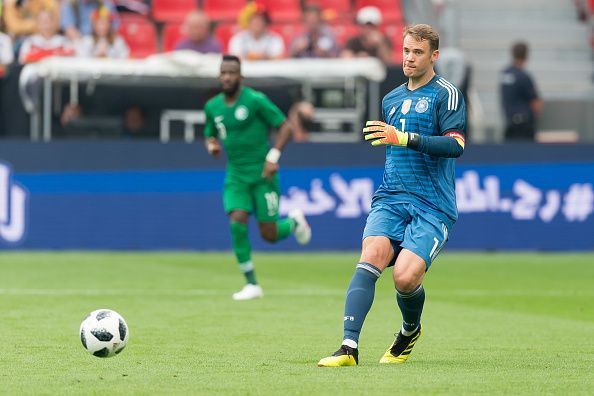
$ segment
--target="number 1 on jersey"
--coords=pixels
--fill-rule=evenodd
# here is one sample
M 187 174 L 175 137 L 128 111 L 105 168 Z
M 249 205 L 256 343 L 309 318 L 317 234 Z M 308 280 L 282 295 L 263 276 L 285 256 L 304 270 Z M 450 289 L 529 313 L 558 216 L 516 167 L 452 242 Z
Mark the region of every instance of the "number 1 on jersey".
M 401 125 L 401 129 L 400 129 L 403 133 L 405 130 L 405 123 L 406 119 L 402 118 L 400 120 Z

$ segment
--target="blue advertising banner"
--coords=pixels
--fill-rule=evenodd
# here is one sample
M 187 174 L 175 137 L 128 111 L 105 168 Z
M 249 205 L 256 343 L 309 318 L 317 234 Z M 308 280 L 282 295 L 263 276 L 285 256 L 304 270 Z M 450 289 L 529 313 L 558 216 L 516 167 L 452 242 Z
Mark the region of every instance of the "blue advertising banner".
M 171 170 L 15 172 L 9 163 L 0 163 L 0 246 L 4 248 L 75 249 L 178 249 L 225 250 L 230 248 L 228 222 L 223 211 L 221 196 L 224 172 L 219 169 Z M 594 162 L 578 163 L 458 165 L 456 190 L 460 218 L 452 231 L 447 247 L 451 249 L 501 249 L 594 250 Z M 291 208 L 299 207 L 305 211 L 313 230 L 312 243 L 305 249 L 318 250 L 357 250 L 373 193 L 381 181 L 383 167 L 363 166 L 321 166 L 309 168 L 287 167 L 281 172 L 281 213 L 286 215 Z M 252 223 L 251 234 L 255 249 L 304 249 L 291 240 L 271 245 L 261 241 L 257 234 L 257 228 Z

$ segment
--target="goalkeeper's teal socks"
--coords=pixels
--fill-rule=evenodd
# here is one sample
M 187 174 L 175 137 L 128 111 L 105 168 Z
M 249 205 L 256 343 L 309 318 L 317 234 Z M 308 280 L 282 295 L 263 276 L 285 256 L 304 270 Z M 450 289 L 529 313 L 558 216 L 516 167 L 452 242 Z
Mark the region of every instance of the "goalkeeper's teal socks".
M 402 313 L 403 319 L 402 333 L 407 336 L 413 334 L 419 326 L 425 299 L 425 294 L 423 286 L 419 285 L 416 289 L 410 292 L 404 292 L 397 290 L 397 303 Z
M 346 298 L 344 314 L 344 340 L 351 340 L 357 343 L 365 318 L 371 307 L 374 299 L 376 281 L 381 274 L 381 270 L 369 263 L 365 262 L 361 262 L 357 264 L 357 268 L 348 288 Z M 356 344 L 354 344 L 353 348 L 357 348 Z
M 235 254 L 241 270 L 245 277 L 247 282 L 251 284 L 257 284 L 257 282 L 254 270 L 254 266 L 251 260 L 251 247 L 248 236 L 248 225 L 240 222 L 231 222 L 231 231 L 232 247 Z
M 284 219 L 279 220 L 276 222 L 277 226 L 277 239 L 275 240 L 279 241 L 285 239 L 290 235 L 291 235 L 295 227 L 295 220 L 290 218 L 286 218 Z

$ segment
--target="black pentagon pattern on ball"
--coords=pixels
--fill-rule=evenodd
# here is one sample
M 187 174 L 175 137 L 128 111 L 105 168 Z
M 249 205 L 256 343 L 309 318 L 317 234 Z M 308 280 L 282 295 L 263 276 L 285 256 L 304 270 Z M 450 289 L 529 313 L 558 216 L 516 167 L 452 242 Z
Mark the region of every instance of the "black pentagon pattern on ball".
M 96 314 L 96 317 L 97 321 L 100 321 L 105 318 L 110 316 L 111 314 L 112 313 L 108 310 L 102 310 Z
M 121 318 L 119 320 L 119 326 L 120 340 L 123 341 L 124 341 L 127 331 L 126 325 L 125 324 Z
M 96 328 L 90 331 L 99 341 L 106 341 L 104 342 L 110 341 L 113 337 L 113 335 L 107 330 L 103 328 Z
M 93 353 L 93 355 L 97 357 L 101 357 L 103 358 L 108 356 L 109 354 L 109 350 L 107 347 Z
M 125 349 L 125 345 L 123 346 L 117 350 L 116 349 L 115 354 L 118 354 Z
M 86 350 L 87 346 L 86 341 L 86 337 L 84 333 L 84 329 L 82 330 L 81 330 L 80 334 L 80 338 L 82 343 Z

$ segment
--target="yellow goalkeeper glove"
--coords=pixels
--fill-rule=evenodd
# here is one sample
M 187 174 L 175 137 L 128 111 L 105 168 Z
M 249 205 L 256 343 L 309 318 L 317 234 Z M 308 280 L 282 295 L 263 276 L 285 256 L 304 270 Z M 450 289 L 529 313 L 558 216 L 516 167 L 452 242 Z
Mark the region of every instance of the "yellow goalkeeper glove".
M 381 121 L 367 121 L 366 126 L 363 130 L 365 140 L 371 140 L 371 144 L 374 146 L 382 145 L 382 144 L 386 145 L 407 146 L 409 138 L 408 133 L 399 130 L 392 126 Z

